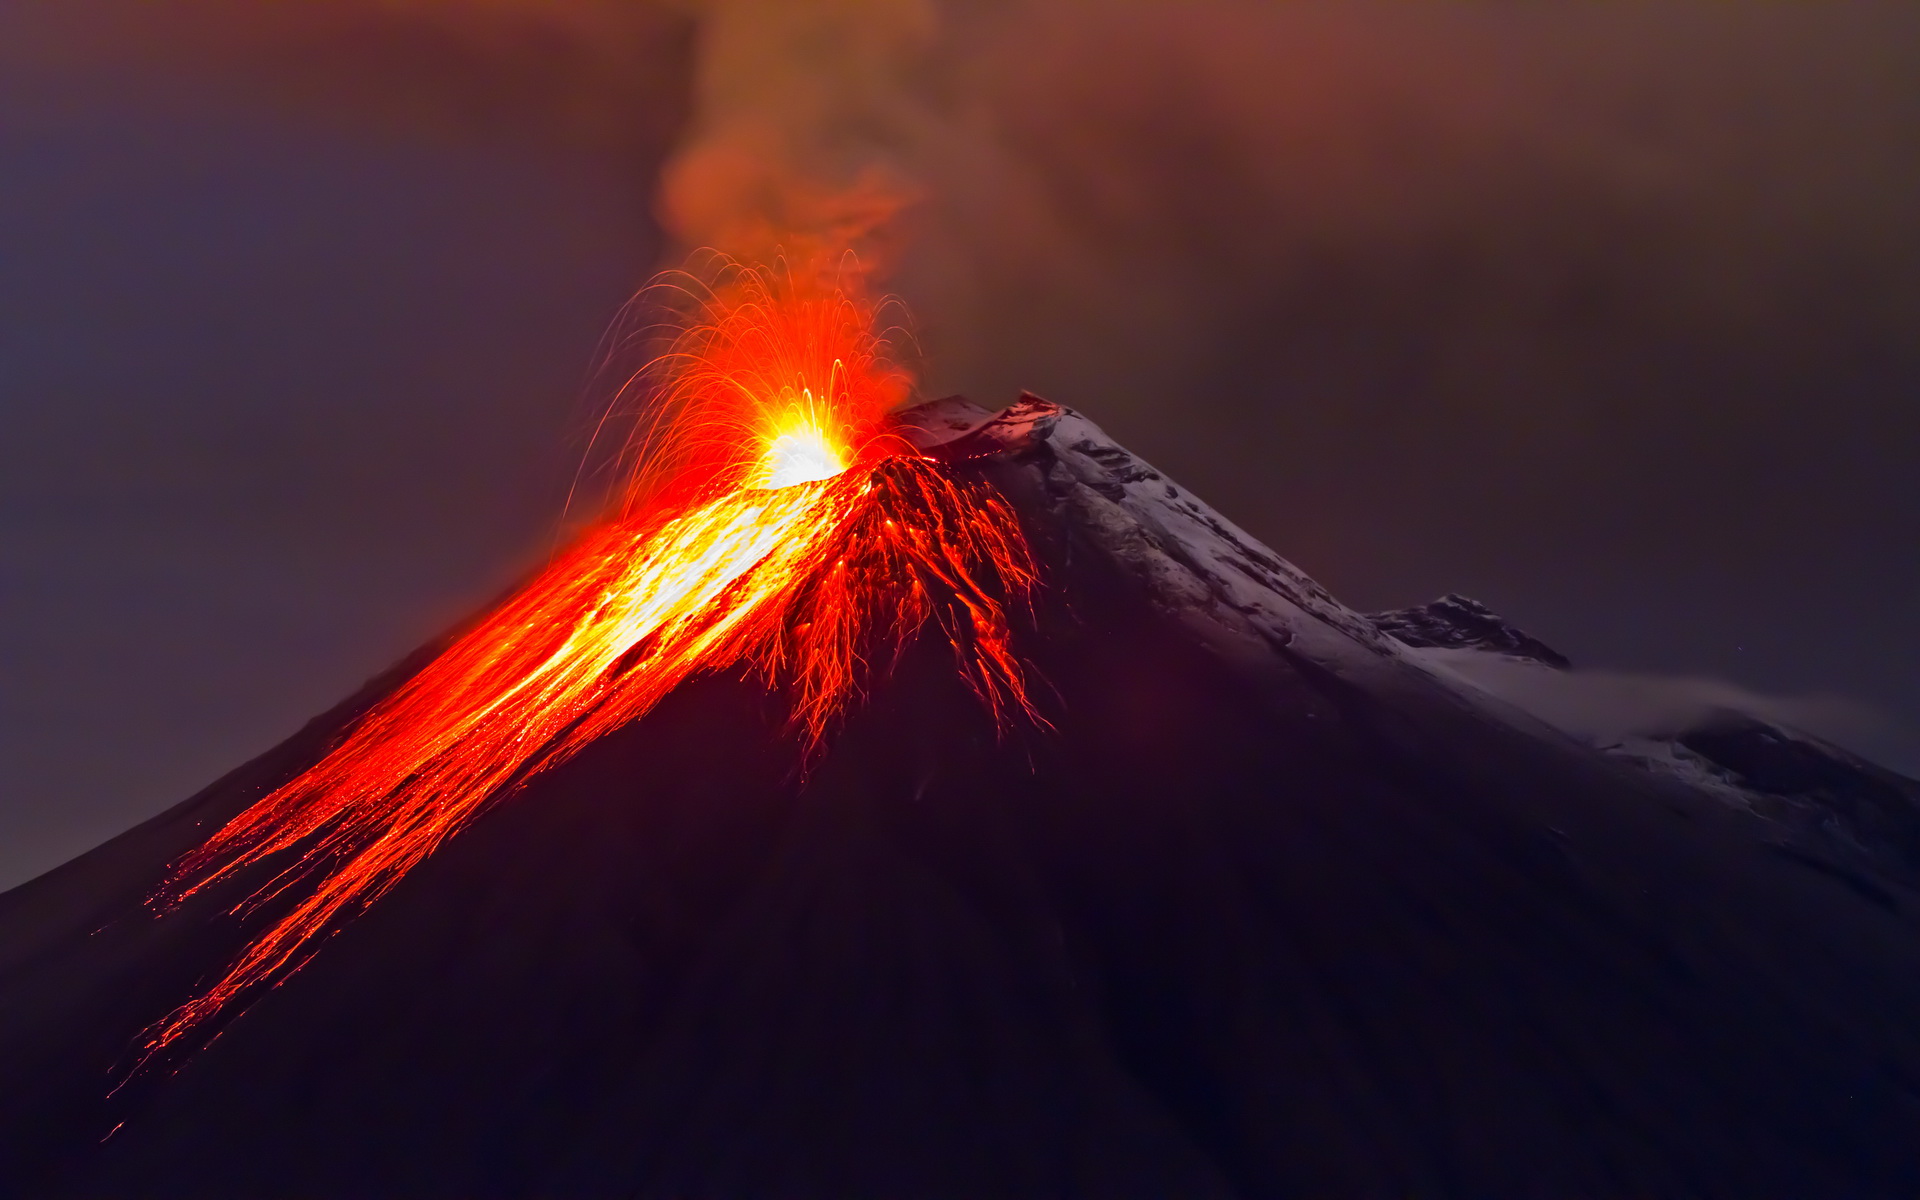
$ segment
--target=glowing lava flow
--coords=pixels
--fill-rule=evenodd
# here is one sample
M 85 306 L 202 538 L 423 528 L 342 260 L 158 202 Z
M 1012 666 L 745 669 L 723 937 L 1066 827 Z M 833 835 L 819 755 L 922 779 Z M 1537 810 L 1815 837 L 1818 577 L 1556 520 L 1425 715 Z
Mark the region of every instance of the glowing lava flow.
M 148 1032 L 143 1064 L 241 997 L 297 971 L 328 932 L 375 901 L 506 790 L 646 712 L 690 674 L 746 664 L 790 691 L 795 724 L 812 747 L 856 689 L 877 640 L 897 647 L 932 619 L 954 645 L 962 674 L 1000 722 L 1028 711 L 1021 668 L 1010 647 L 1006 604 L 1025 595 L 1035 575 L 1011 508 L 987 488 L 959 481 L 885 432 L 885 413 L 902 392 L 871 330 L 873 309 L 837 292 L 741 271 L 669 357 L 671 428 L 646 449 L 648 468 L 620 514 L 589 533 L 424 669 L 371 709 L 323 760 L 247 809 L 178 863 L 153 904 L 168 909 L 209 886 L 281 855 L 287 862 L 233 911 L 247 912 L 288 893 L 300 896 L 213 983 Z

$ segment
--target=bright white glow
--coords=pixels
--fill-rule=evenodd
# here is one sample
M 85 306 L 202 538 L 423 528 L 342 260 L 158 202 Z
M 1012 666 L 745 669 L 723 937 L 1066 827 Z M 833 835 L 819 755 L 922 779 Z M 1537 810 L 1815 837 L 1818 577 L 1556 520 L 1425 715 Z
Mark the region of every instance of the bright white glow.
M 834 477 L 846 470 L 847 464 L 838 448 L 813 424 L 802 424 L 778 434 L 768 445 L 761 471 L 762 487 L 781 488 Z

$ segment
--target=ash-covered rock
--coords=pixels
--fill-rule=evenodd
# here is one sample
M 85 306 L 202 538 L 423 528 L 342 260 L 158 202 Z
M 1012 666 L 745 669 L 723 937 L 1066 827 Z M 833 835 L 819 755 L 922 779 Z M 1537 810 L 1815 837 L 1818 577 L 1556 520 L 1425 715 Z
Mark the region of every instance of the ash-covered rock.
M 1535 661 L 1560 669 L 1571 668 L 1571 661 L 1559 652 L 1516 627 L 1482 603 L 1454 592 L 1426 604 L 1368 615 L 1370 620 L 1384 633 L 1411 647 L 1482 650 Z

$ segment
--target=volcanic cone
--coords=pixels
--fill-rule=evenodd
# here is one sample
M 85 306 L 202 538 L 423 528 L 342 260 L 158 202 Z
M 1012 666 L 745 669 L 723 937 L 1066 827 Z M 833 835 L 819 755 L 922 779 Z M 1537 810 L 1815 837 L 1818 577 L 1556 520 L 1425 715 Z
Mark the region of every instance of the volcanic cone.
M 222 970 L 307 884 L 234 912 L 274 863 L 215 882 L 158 919 L 145 903 L 171 866 L 248 807 L 308 769 L 437 654 L 430 646 L 286 742 L 163 815 L 0 899 L 0 1190 L 29 1196 L 534 1196 L 737 1197 L 1848 1196 L 1920 1194 L 1920 931 L 1912 876 L 1778 837 L 1765 817 L 1701 786 L 1589 748 L 1443 674 L 1071 411 L 1028 397 L 997 417 L 956 400 L 909 411 L 905 427 L 942 475 L 1009 504 L 1038 569 L 1028 614 L 1010 616 L 1032 714 L 998 718 L 955 662 L 951 628 L 930 620 L 881 664 L 812 756 L 796 750 L 790 698 L 748 669 L 695 673 L 647 712 L 520 783 L 323 940 L 302 968 L 197 1026 L 192 1052 L 130 1072 L 143 1033 Z

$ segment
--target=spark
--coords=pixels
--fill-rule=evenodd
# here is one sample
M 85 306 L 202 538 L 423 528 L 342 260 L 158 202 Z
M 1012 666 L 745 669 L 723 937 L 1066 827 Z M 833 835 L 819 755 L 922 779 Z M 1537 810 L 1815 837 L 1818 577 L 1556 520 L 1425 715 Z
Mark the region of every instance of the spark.
M 255 936 L 216 980 L 146 1032 L 141 1067 L 243 998 L 283 981 L 307 962 L 327 935 L 372 904 L 501 796 L 649 710 L 691 674 L 744 666 L 787 694 L 804 753 L 813 753 L 866 680 L 864 667 L 932 621 L 955 649 L 957 669 L 998 723 L 1032 715 L 1008 614 L 1035 586 L 1035 568 L 1010 506 L 987 486 L 959 479 L 888 431 L 886 415 L 905 389 L 874 330 L 875 307 L 840 287 L 742 267 L 729 274 L 663 360 L 665 424 L 636 443 L 634 481 L 617 509 L 469 632 L 373 708 L 321 760 L 238 815 L 178 862 L 150 903 L 162 911 L 265 863 L 277 868 L 230 911 L 244 916 L 285 895 L 290 906 Z

